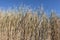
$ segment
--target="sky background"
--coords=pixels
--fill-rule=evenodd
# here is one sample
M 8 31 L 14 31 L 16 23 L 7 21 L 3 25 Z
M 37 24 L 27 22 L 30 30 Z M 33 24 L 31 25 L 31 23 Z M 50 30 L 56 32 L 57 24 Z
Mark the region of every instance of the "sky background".
M 44 8 L 44 10 L 48 13 L 46 14 L 50 14 L 52 8 L 59 16 L 60 14 L 60 0 L 0 0 L 0 7 L 6 9 L 10 7 L 14 7 L 13 6 L 17 7 L 21 5 L 22 4 L 29 6 L 32 8 L 37 8 L 41 6 L 42 3 Z

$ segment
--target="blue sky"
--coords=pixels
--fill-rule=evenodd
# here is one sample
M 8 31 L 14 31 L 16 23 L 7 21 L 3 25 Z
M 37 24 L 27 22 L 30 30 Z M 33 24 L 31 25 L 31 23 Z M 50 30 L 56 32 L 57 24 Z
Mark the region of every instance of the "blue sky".
M 8 8 L 13 6 L 17 6 L 17 7 L 21 5 L 22 4 L 24 4 L 28 6 L 30 5 L 32 8 L 37 8 L 42 5 L 40 4 L 43 4 L 44 9 L 48 14 L 51 10 L 51 9 L 55 10 L 59 15 L 60 11 L 60 0 L 0 0 L 0 7 L 7 9 Z

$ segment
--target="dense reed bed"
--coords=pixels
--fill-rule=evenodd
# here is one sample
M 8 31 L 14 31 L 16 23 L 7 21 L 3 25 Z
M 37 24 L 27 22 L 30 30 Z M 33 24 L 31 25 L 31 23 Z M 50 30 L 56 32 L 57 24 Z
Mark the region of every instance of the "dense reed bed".
M 51 12 L 51 16 L 49 17 L 45 14 L 43 10 L 39 12 L 42 12 L 40 13 L 39 14 L 41 15 L 38 15 L 38 13 L 37 11 L 34 12 L 30 11 L 26 11 L 24 15 L 24 12 L 20 11 L 16 12 L 17 11 L 8 11 L 2 12 L 1 10 L 0 15 L 0 40 L 60 40 L 60 21 L 59 17 L 56 17 L 58 16 L 53 13 L 55 12 Z

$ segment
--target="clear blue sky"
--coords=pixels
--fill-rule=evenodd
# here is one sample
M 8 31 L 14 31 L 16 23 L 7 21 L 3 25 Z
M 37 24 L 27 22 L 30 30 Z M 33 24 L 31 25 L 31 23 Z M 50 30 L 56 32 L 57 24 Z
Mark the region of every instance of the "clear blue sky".
M 34 7 L 37 8 L 42 4 L 43 4 L 44 9 L 47 13 L 51 11 L 51 9 L 55 10 L 59 15 L 60 11 L 60 0 L 0 0 L 0 7 L 2 7 L 6 9 L 6 8 L 14 6 L 18 6 L 17 7 L 21 5 L 22 3 L 28 6 L 29 4 L 33 9 Z

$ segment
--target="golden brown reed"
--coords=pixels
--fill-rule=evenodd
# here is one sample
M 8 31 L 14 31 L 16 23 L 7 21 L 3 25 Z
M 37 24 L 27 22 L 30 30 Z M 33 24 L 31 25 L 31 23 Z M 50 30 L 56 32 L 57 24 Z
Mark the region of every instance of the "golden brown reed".
M 42 14 L 44 14 L 38 17 L 38 12 L 34 12 L 34 13 L 28 11 L 28 13 L 27 11 L 24 17 L 23 12 L 16 12 L 18 13 L 12 12 L 5 12 L 5 14 L 1 12 L 0 13 L 0 40 L 60 40 L 60 35 L 59 28 L 60 28 L 58 24 L 60 23 L 57 21 L 59 21 L 58 17 L 52 15 L 49 20 L 49 18 L 47 18 L 47 17 L 44 13 L 43 11 Z M 53 14 L 53 13 L 52 12 L 52 14 Z

